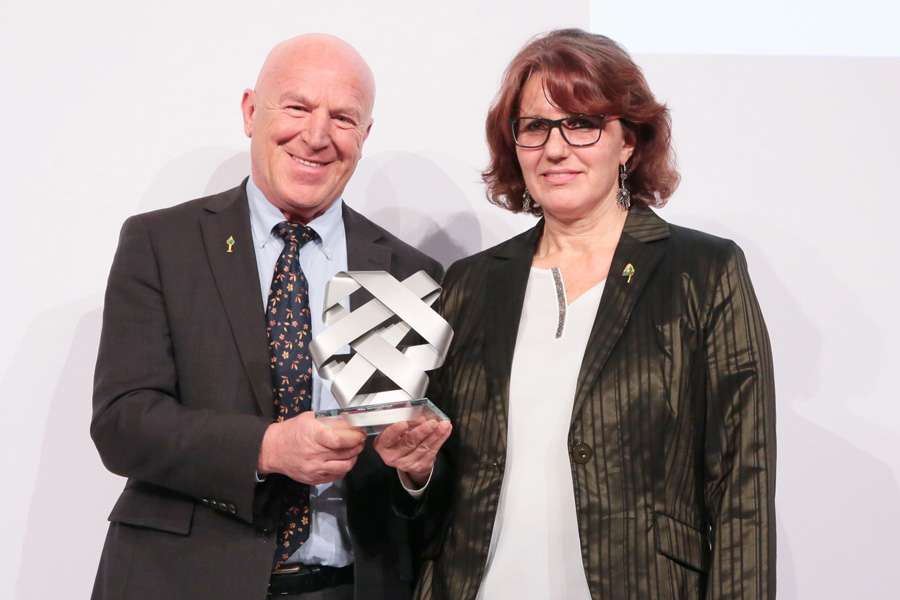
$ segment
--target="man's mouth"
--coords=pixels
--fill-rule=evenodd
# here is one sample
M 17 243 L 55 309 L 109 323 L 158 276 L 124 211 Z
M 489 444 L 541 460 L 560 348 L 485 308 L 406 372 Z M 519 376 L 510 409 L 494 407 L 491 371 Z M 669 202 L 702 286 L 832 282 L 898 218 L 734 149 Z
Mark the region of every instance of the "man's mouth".
M 314 160 L 305 159 L 292 154 L 288 153 L 291 158 L 296 162 L 302 165 L 312 168 L 321 168 L 330 164 L 330 162 L 312 161 Z

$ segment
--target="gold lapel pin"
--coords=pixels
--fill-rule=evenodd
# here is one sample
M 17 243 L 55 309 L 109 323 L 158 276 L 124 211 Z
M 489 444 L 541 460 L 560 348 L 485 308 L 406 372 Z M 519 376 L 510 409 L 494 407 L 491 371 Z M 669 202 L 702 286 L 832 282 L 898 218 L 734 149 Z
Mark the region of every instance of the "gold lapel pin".
M 226 240 L 225 242 L 227 246 L 227 248 L 226 252 L 229 253 L 233 253 L 233 248 L 236 242 L 233 236 L 229 236 Z
M 635 268 L 631 263 L 627 263 L 622 273 L 622 277 L 626 277 L 626 281 L 629 285 L 635 273 Z

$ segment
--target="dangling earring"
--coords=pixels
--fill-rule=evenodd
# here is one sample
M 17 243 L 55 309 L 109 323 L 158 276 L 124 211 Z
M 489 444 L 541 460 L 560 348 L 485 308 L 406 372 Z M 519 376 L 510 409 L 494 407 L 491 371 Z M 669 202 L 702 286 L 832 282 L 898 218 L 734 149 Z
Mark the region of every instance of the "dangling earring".
M 531 210 L 534 206 L 539 206 L 537 202 L 533 198 L 526 187 L 522 195 L 523 205 L 523 210 Z
M 618 174 L 619 186 L 616 198 L 616 202 L 622 209 L 627 210 L 631 207 L 631 194 L 626 185 L 628 174 L 627 168 L 624 164 L 620 164 Z

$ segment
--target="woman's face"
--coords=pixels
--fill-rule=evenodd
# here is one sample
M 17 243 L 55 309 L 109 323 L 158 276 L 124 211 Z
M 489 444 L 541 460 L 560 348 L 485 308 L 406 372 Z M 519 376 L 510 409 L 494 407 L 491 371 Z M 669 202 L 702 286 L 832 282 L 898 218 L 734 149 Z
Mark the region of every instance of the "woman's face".
M 624 141 L 622 126 L 618 120 L 606 121 L 598 142 L 594 145 L 583 147 L 570 146 L 562 137 L 558 127 L 553 129 L 546 144 L 538 148 L 516 147 L 517 156 L 528 190 L 547 215 L 563 220 L 577 219 L 592 212 L 605 202 L 614 202 L 618 184 L 618 169 L 620 164 L 625 164 L 634 148 Z M 529 78 L 522 90 L 519 117 L 541 117 L 549 119 L 559 119 L 570 115 L 550 103 L 543 90 L 541 74 L 535 74 Z

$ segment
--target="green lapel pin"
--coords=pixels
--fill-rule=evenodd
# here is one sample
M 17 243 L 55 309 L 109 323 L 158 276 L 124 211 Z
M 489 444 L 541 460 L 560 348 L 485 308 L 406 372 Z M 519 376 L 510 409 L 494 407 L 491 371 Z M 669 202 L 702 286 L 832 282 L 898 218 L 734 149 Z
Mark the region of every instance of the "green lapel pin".
M 631 263 L 627 263 L 622 273 L 622 277 L 626 277 L 626 283 L 630 284 L 633 277 L 635 273 L 635 268 Z
M 233 249 L 235 245 L 236 242 L 233 236 L 229 236 L 226 240 L 225 242 L 227 246 L 227 248 L 226 252 L 229 253 L 233 253 Z

